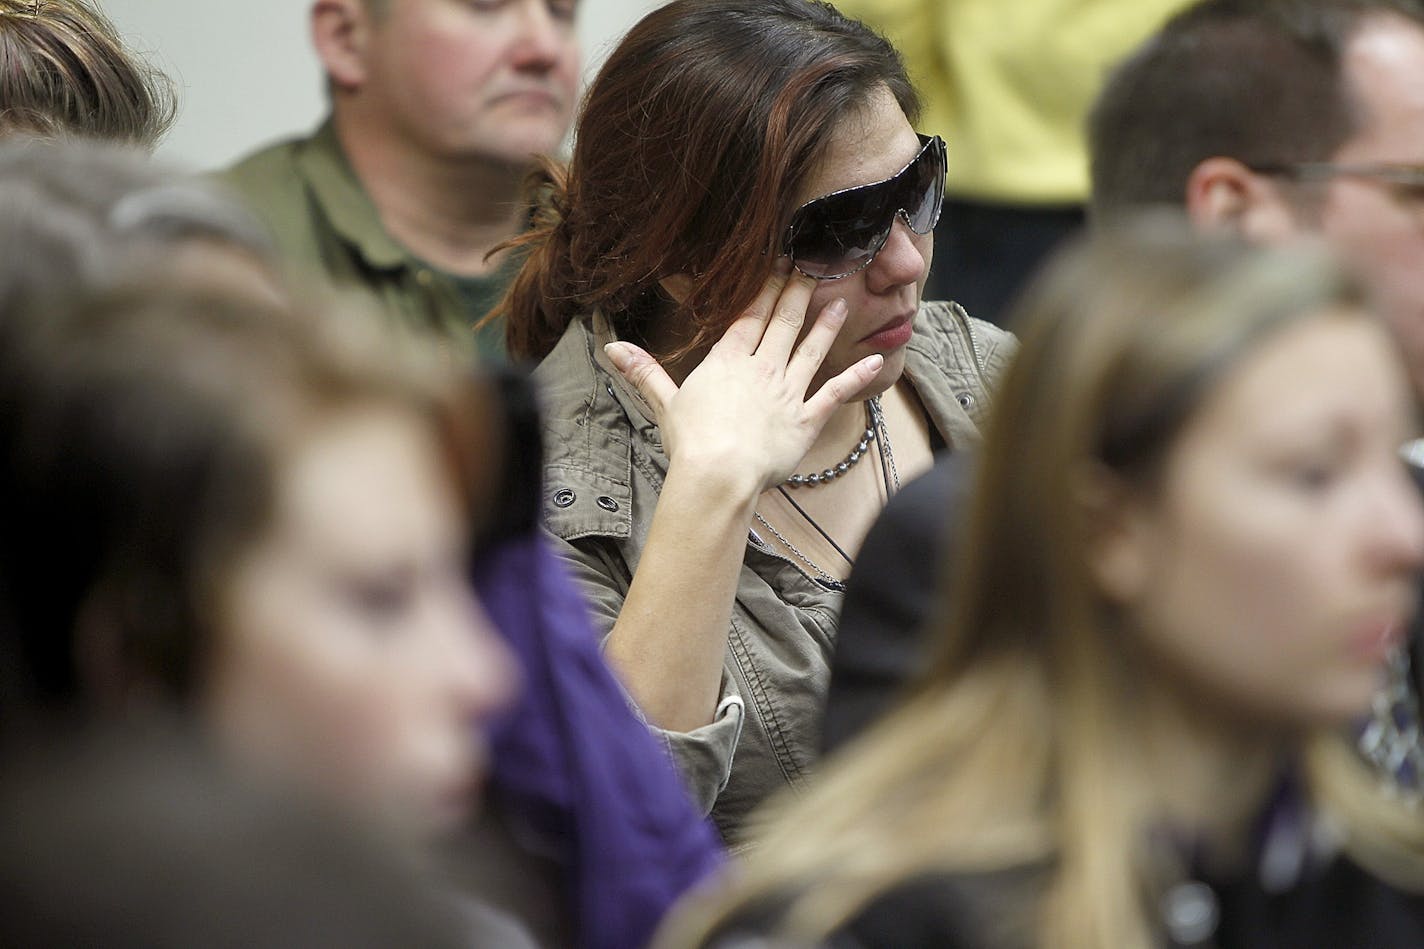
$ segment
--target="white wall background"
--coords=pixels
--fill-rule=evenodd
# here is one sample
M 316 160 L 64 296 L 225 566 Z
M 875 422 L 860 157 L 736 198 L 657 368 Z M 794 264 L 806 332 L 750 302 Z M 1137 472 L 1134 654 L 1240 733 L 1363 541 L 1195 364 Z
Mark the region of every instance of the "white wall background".
M 131 45 L 146 53 L 178 83 L 181 109 L 177 124 L 158 152 L 162 157 L 202 169 L 219 168 L 267 141 L 313 127 L 325 107 L 320 69 L 310 48 L 307 29 L 308 0 L 100 0 L 100 4 Z M 584 47 L 586 79 L 625 30 L 660 0 L 580 0 L 578 26 Z

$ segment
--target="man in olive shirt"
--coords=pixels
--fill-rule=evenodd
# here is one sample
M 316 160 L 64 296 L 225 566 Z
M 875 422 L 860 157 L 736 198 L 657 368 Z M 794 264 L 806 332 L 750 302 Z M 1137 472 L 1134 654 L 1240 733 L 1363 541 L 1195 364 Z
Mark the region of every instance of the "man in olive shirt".
M 525 227 L 526 211 L 520 200 L 521 183 L 535 156 L 555 152 L 569 127 L 576 99 L 580 56 L 574 29 L 575 0 L 314 0 L 311 10 L 312 39 L 328 80 L 331 113 L 313 135 L 273 145 L 243 160 L 224 175 L 269 226 L 283 254 L 297 267 L 316 268 L 338 285 L 361 287 L 400 320 L 470 338 L 470 328 L 498 299 L 518 264 L 508 252 L 489 257 L 490 250 Z M 503 359 L 502 328 L 485 327 L 474 341 L 482 355 Z

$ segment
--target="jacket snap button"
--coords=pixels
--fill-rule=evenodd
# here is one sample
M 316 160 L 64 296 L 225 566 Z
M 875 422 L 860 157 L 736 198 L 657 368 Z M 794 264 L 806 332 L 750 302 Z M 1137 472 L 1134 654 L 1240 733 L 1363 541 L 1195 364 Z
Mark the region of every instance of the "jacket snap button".
M 553 496 L 553 502 L 556 507 L 562 508 L 566 508 L 573 504 L 576 499 L 576 495 L 574 491 L 568 488 L 564 488 L 557 491 Z
M 961 407 L 968 410 L 974 403 L 974 397 L 969 392 L 961 392 L 956 395 L 956 398 Z
M 615 512 L 619 510 L 619 505 L 613 498 L 606 496 L 600 496 L 595 499 L 598 506 L 609 512 Z

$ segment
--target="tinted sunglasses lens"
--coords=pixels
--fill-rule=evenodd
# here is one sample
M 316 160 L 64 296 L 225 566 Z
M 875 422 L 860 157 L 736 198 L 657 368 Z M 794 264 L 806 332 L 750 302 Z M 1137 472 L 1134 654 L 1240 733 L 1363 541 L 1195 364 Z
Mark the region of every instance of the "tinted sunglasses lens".
M 871 259 L 886 242 L 894 216 L 887 212 L 884 191 L 875 193 L 880 186 L 829 196 L 802 208 L 794 222 L 790 253 L 799 270 L 813 277 L 834 277 L 854 272 Z
M 945 168 L 943 143 L 936 139 L 927 140 L 918 156 L 911 164 L 890 180 L 822 197 L 803 206 L 793 218 L 789 251 L 798 269 L 811 277 L 830 278 L 848 275 L 866 266 L 881 250 L 889 236 L 896 215 L 902 211 L 911 229 L 920 234 L 928 234 L 938 220 L 944 190 Z
M 912 167 L 907 170 L 905 200 L 899 203 L 899 210 L 903 210 L 908 224 L 913 231 L 921 235 L 929 233 L 937 223 L 944 193 L 945 171 L 943 147 L 936 139 L 930 143 Z

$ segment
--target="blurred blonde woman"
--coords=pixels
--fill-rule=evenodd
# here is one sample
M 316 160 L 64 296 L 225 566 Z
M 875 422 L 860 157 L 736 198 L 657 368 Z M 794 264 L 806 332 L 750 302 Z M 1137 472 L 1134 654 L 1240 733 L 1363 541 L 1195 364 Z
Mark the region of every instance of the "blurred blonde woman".
M 664 946 L 1132 946 L 1424 945 L 1424 819 L 1384 796 L 1349 747 L 1349 725 L 1361 717 L 1414 608 L 1411 579 L 1424 557 L 1424 514 L 1396 453 L 1411 427 L 1407 381 L 1388 339 L 1352 283 L 1315 252 L 1263 252 L 1190 236 L 1157 220 L 1075 249 L 1051 267 L 1022 305 L 1023 349 L 998 397 L 954 575 L 946 578 L 933 664 L 909 701 L 827 767 L 815 789 L 777 814 L 734 890 L 673 925 Z

